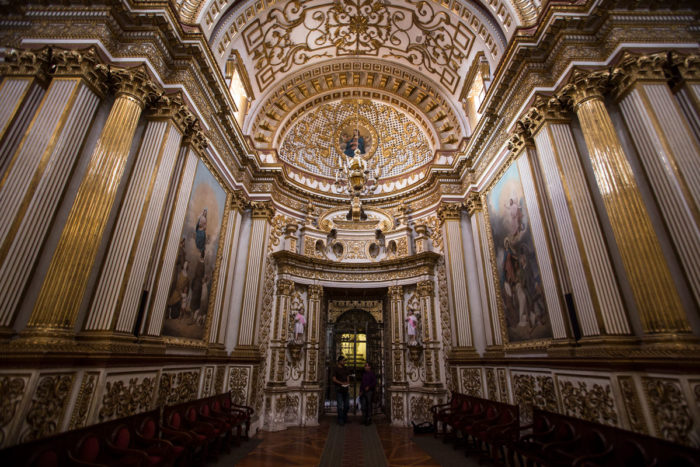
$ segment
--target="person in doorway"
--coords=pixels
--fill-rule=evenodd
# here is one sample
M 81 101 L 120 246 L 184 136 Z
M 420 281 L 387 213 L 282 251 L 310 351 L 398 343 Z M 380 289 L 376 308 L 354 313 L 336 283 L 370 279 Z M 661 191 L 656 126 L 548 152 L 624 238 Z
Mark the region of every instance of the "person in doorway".
M 336 392 L 337 402 L 338 424 L 342 427 L 347 421 L 347 415 L 349 408 L 349 371 L 345 366 L 345 356 L 340 355 L 337 360 L 337 366 L 334 368 L 332 376 L 332 382 L 334 383 Z
M 361 400 L 363 419 L 363 424 L 370 425 L 372 416 L 372 407 L 373 397 L 377 382 L 376 377 L 369 363 L 365 363 L 361 384 Z

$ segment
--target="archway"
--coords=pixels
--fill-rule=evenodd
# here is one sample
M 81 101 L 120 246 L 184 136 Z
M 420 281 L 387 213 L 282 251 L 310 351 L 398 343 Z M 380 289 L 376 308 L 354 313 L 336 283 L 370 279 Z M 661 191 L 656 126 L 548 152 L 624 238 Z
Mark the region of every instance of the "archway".
M 337 359 L 342 354 L 346 359 L 346 366 L 351 370 L 350 383 L 350 413 L 356 414 L 360 409 L 359 399 L 360 395 L 360 385 L 364 364 L 368 362 L 376 374 L 377 380 L 377 387 L 373 401 L 373 413 L 383 412 L 384 385 L 383 350 L 383 320 L 381 314 L 375 317 L 376 314 L 363 309 L 355 308 L 344 312 L 335 318 L 331 312 L 327 329 L 327 361 L 324 411 L 328 413 L 336 411 L 336 398 L 334 386 L 331 381 L 331 373 Z

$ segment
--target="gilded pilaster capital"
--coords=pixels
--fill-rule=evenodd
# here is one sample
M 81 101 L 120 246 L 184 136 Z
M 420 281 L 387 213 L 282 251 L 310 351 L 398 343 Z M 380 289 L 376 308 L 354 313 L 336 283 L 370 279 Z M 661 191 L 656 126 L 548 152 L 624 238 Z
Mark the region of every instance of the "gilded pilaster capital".
M 162 88 L 151 80 L 146 68 L 144 65 L 129 69 L 120 68 L 102 65 L 97 65 L 98 70 L 106 74 L 107 79 L 116 96 L 118 97 L 123 96 L 130 98 L 137 102 L 144 108 L 157 100 L 163 93 Z
M 323 294 L 323 287 L 319 285 L 315 284 L 313 284 L 308 286 L 308 295 L 310 300 L 320 300 Z
M 478 192 L 473 191 L 469 193 L 465 206 L 469 215 L 469 216 L 473 216 L 477 212 L 483 211 L 483 204 L 481 194 Z
M 695 54 L 689 55 L 682 55 L 672 51 L 669 55 L 670 62 L 670 66 L 675 69 L 683 80 L 690 81 L 700 81 L 700 55 Z
M 271 201 L 256 201 L 252 202 L 251 201 L 252 215 L 253 218 L 265 218 L 269 220 L 273 218 L 275 211 L 274 207 L 272 205 Z
M 388 294 L 390 298 L 391 301 L 398 301 L 403 300 L 403 287 L 399 285 L 395 286 L 389 286 L 388 289 Z
M 604 70 L 589 72 L 579 70 L 575 70 L 569 83 L 557 94 L 557 98 L 563 102 L 570 103 L 576 112 L 578 108 L 583 102 L 592 99 L 603 99 L 604 95 L 610 90 L 613 75 L 609 70 Z
M 277 279 L 277 295 L 284 295 L 291 296 L 294 290 L 294 282 L 290 280 L 286 279 Z
M 185 146 L 190 146 L 196 152 L 203 156 L 208 145 L 208 141 L 204 133 L 200 128 L 198 120 L 195 120 L 192 124 L 185 129 L 183 136 L 182 145 Z
M 49 65 L 49 52 L 50 48 L 47 47 L 40 50 L 29 50 L 13 49 L 9 51 L 5 57 L 5 61 L 0 66 L 0 76 L 34 77 L 43 83 L 48 83 L 49 79 L 48 73 Z
M 446 222 L 448 220 L 459 220 L 461 215 L 462 207 L 461 203 L 443 202 L 438 208 L 437 213 L 442 223 Z
M 246 199 L 241 190 L 232 190 L 231 205 L 231 209 L 234 209 L 242 213 L 249 205 L 249 201 Z
M 648 81 L 665 83 L 668 79 L 668 68 L 669 60 L 668 53 L 661 53 L 642 55 L 625 52 L 619 64 L 613 71 L 611 78 L 615 99 L 621 99 L 628 91 L 635 84 L 641 81 Z
M 419 297 L 431 297 L 435 294 L 433 281 L 429 280 L 425 280 L 417 283 L 417 293 Z
M 513 154 L 517 154 L 525 147 L 527 139 L 529 138 L 529 134 L 523 131 L 521 122 L 517 121 L 516 124 L 516 129 L 514 133 L 508 138 L 507 143 L 507 147 L 509 151 Z
M 538 132 L 541 127 L 545 122 L 550 122 L 569 123 L 571 119 L 571 108 L 564 102 L 557 97 L 537 94 L 534 100 L 533 105 L 526 114 L 531 122 L 530 132 L 534 135 Z
M 51 73 L 55 76 L 64 76 L 79 77 L 86 81 L 99 96 L 105 96 L 108 91 L 108 78 L 103 67 L 95 46 L 81 50 L 74 50 L 52 49 L 50 56 L 51 66 Z
M 187 132 L 195 123 L 197 119 L 187 107 L 184 103 L 182 93 L 178 92 L 168 95 L 162 95 L 149 107 L 146 117 L 153 119 L 161 119 L 172 120 L 179 130 L 183 133 Z

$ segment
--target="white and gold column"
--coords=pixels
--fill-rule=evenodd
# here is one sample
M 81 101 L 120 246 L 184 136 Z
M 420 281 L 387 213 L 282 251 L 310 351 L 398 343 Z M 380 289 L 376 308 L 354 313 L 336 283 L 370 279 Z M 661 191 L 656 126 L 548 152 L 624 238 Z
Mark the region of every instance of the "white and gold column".
M 461 214 L 462 206 L 458 203 L 442 203 L 438 209 L 438 215 L 444 227 L 445 261 L 447 270 L 450 295 L 450 301 L 452 312 L 453 334 L 456 344 L 453 350 L 461 353 L 466 352 L 470 353 L 474 352 L 473 346 L 469 304 L 466 272 L 461 229 Z
M 286 346 L 288 334 L 289 320 L 289 316 L 291 304 L 291 299 L 295 286 L 293 281 L 285 279 L 278 279 L 276 285 L 277 296 L 276 297 L 276 306 L 273 314 L 271 339 L 269 348 L 270 358 L 268 381 L 268 386 L 285 386 L 285 381 L 284 377 L 286 361 Z
M 696 141 L 700 143 L 700 55 L 695 54 L 685 55 L 671 52 L 669 56 L 670 63 L 668 64 L 672 70 L 677 71 L 681 82 L 674 83 L 674 88 L 675 94 L 689 125 L 690 130 L 694 134 Z
M 71 334 L 97 253 L 124 171 L 138 121 L 148 99 L 158 94 L 159 90 L 151 81 L 144 68 L 129 69 L 111 69 L 98 65 L 113 81 L 116 88 L 116 98 L 93 153 L 62 232 L 25 332 L 28 337 L 33 335 L 58 337 Z
M 163 253 L 159 259 L 154 286 L 153 300 L 144 330 L 145 330 L 143 339 L 152 340 L 161 334 L 170 288 L 178 253 L 182 230 L 199 159 L 205 157 L 205 151 L 207 143 L 205 136 L 197 127 L 191 127 L 185 134 L 180 146 L 178 158 L 183 161 L 178 180 L 171 181 L 178 186 L 170 213 L 169 225 L 169 229 L 167 234 Z
M 8 162 L 7 170 L 0 183 L 0 273 L 4 279 L 0 285 L 0 295 L 4 303 L 0 315 L 0 328 L 10 327 L 20 304 L 20 300 L 34 269 L 54 216 L 60 204 L 64 191 L 77 160 L 99 103 L 106 91 L 104 76 L 97 71 L 97 58 L 93 50 L 84 51 L 56 52 L 54 57 L 57 61 L 51 82 L 16 150 Z
M 162 97 L 146 114 L 147 124 L 136 156 L 104 261 L 81 337 L 105 338 L 115 333 L 132 337 L 150 257 L 154 252 L 157 228 L 162 219 L 168 192 L 178 156 L 183 132 L 193 117 L 183 104 L 180 96 Z
M 570 126 L 568 112 L 557 99 L 538 97 L 535 107 L 527 115 L 536 146 L 539 163 L 545 183 L 548 198 L 556 225 L 556 231 L 562 250 L 569 283 L 583 338 L 605 335 L 627 336 L 631 334 L 631 329 L 606 245 L 576 148 Z
M 604 96 L 610 81 L 610 72 L 604 71 L 587 73 L 576 71 L 570 84 L 562 90 L 562 99 L 570 98 L 582 129 L 595 177 L 602 199 L 640 315 L 644 331 L 649 334 L 683 332 L 690 330 L 673 280 L 640 193 L 634 173 L 623 149 L 604 103 Z
M 500 352 L 502 348 L 502 340 L 500 323 L 495 292 L 493 276 L 490 272 L 490 260 L 489 249 L 484 222 L 482 194 L 473 191 L 468 197 L 466 204 L 467 212 L 470 218 L 472 234 L 471 236 L 474 249 L 475 271 L 478 282 L 478 292 L 480 299 L 485 336 L 486 352 Z
M 51 78 L 48 74 L 48 47 L 40 51 L 13 50 L 5 58 L 5 62 L 0 65 L 0 100 L 3 104 L 0 108 L 0 178 L 4 174 L 6 166 L 30 123 L 44 95 Z
M 625 54 L 615 71 L 616 85 L 615 93 L 624 118 L 664 220 L 695 300 L 695 308 L 700 310 L 700 149 L 689 125 L 668 85 L 666 75 L 668 54 L 663 53 L 650 55 L 635 55 Z
M 308 285 L 308 292 L 307 296 L 308 300 L 306 338 L 306 368 L 304 381 L 304 385 L 316 386 L 320 385 L 319 376 L 320 335 L 321 331 L 320 325 L 321 317 L 321 302 L 323 295 L 323 287 L 319 285 Z
M 252 222 L 250 240 L 248 245 L 246 267 L 244 277 L 245 283 L 242 300 L 240 307 L 240 319 L 237 344 L 234 353 L 245 353 L 250 351 L 257 352 L 256 337 L 257 317 L 262 290 L 261 286 L 264 269 L 264 263 L 266 259 L 266 245 L 270 221 L 274 214 L 274 210 L 270 202 L 252 202 Z
M 240 191 L 234 191 L 231 202 L 228 208 L 229 213 L 226 230 L 226 237 L 222 257 L 222 263 L 224 267 L 220 268 L 219 279 L 222 286 L 217 288 L 215 300 L 215 309 L 209 341 L 210 345 L 220 349 L 224 348 L 235 282 L 235 270 L 238 259 L 239 251 L 238 247 L 240 238 L 243 213 L 247 203 Z

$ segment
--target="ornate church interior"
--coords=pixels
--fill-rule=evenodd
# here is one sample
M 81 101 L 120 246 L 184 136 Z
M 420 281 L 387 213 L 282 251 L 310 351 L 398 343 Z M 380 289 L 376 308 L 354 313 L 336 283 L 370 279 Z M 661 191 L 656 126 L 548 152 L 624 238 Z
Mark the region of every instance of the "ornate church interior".
M 393 428 L 433 420 L 434 407 L 464 395 L 517 406 L 523 425 L 543 410 L 697 448 L 700 442 L 700 10 L 694 1 L 564 0 L 107 0 L 66 2 L 29 0 L 0 2 L 0 399 L 0 449 L 225 393 L 245 414 L 250 435 L 318 426 L 324 416 L 335 417 L 337 404 L 331 373 L 342 354 L 351 373 L 350 400 L 359 398 L 361 369 L 369 362 L 378 378 L 373 409 Z

